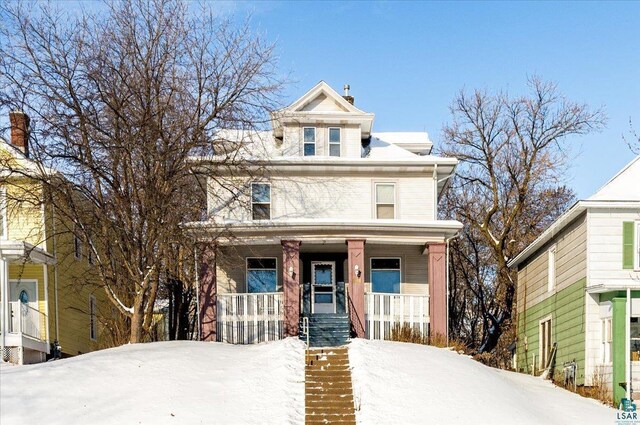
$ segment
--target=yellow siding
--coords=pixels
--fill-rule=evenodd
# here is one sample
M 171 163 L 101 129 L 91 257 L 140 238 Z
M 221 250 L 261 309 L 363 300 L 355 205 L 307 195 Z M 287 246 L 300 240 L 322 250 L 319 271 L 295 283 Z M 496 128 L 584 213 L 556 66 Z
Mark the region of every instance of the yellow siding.
M 17 178 L 3 184 L 7 195 L 7 239 L 27 242 L 40 247 L 55 255 L 58 264 L 48 266 L 48 310 L 45 298 L 45 277 L 44 266 L 40 264 L 22 263 L 11 264 L 9 270 L 9 279 L 33 279 L 38 281 L 38 306 L 40 311 L 48 315 L 48 329 L 50 341 L 59 340 L 64 355 L 75 355 L 97 349 L 100 345 L 102 328 L 98 325 L 98 341 L 92 341 L 90 337 L 90 296 L 95 295 L 99 325 L 101 311 L 107 311 L 110 304 L 104 291 L 97 286 L 96 271 L 93 266 L 88 264 L 86 246 L 83 246 L 82 259 L 75 259 L 74 239 L 69 222 L 56 218 L 54 226 L 54 210 L 51 205 L 42 206 L 43 193 L 41 184 L 25 178 Z M 42 338 L 46 338 L 47 326 L 42 326 L 43 330 Z M 58 320 L 59 335 L 56 332 L 56 316 Z

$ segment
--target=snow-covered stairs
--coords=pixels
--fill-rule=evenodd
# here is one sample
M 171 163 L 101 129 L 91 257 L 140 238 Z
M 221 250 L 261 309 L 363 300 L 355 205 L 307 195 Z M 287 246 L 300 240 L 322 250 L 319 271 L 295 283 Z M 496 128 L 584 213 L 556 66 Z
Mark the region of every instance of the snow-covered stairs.
M 347 347 L 326 347 L 307 350 L 306 361 L 305 386 L 305 424 L 331 424 L 335 423 L 346 424 L 355 424 L 355 415 L 352 384 Z

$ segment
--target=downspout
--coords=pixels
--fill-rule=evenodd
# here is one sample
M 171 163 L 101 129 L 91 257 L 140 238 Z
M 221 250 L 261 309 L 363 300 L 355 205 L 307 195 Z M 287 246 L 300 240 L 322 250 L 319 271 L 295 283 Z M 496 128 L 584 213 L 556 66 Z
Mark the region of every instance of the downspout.
M 626 398 L 629 402 L 631 399 L 631 359 L 630 352 L 631 348 L 630 339 L 630 329 L 631 307 L 631 291 L 630 287 L 627 287 L 626 298 L 626 310 L 625 333 L 626 337 L 625 346 L 626 351 L 625 354 L 625 366 L 626 394 Z
M 197 250 L 197 246 L 198 245 L 194 244 L 194 261 L 195 271 L 194 276 L 195 274 L 196 292 L 196 314 L 197 336 L 197 340 L 200 341 L 202 340 L 201 329 L 200 303 L 199 272 L 198 254 Z
M 54 272 L 54 302 L 55 312 L 54 316 L 55 332 L 55 337 L 54 341 L 56 341 L 58 346 L 60 345 L 59 330 L 59 318 L 58 295 L 58 266 L 57 261 L 53 264 Z M 57 259 L 57 236 L 55 214 L 55 205 L 52 205 L 52 228 L 53 232 L 52 245 L 53 254 Z
M 0 339 L 1 343 L 1 349 L 0 356 L 4 357 L 5 340 L 7 332 L 7 322 L 9 301 L 7 295 L 5 270 L 7 267 L 6 261 L 4 259 L 0 259 L 0 315 L 1 329 L 0 327 L 1 337 Z

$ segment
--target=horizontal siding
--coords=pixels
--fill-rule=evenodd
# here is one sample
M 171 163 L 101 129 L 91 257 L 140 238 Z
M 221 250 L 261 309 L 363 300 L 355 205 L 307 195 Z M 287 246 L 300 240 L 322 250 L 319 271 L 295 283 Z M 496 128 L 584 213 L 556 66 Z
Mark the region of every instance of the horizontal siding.
M 585 289 L 586 281 L 584 278 L 558 291 L 552 296 L 526 309 L 518 315 L 517 366 L 518 370 L 525 373 L 532 373 L 531 367 L 535 354 L 536 362 L 536 372 L 540 373 L 539 362 L 539 321 L 550 315 L 552 320 L 552 342 L 557 343 L 556 366 L 556 376 L 561 375 L 563 363 L 575 360 L 578 364 L 578 376 L 577 383 L 583 385 L 585 378 L 585 332 L 586 328 L 585 317 Z
M 583 214 L 571 223 L 549 242 L 530 257 L 527 262 L 520 266 L 518 272 L 518 311 L 528 308 L 551 296 L 577 281 L 586 277 L 586 259 L 587 255 L 586 236 L 587 229 L 586 214 Z M 556 286 L 553 291 L 548 291 L 548 249 L 555 244 L 556 248 Z
M 275 257 L 277 261 L 278 287 L 281 291 L 282 281 L 282 246 L 270 245 L 272 246 L 253 246 L 221 247 L 216 258 L 218 293 L 246 292 L 246 257 Z M 365 267 L 364 271 L 365 285 L 365 290 L 370 291 L 370 258 L 375 257 L 401 257 L 401 292 L 409 294 L 428 294 L 427 256 L 422 254 L 423 247 L 419 246 L 391 245 L 365 245 Z M 305 252 L 304 256 L 308 261 L 312 261 L 315 254 L 319 258 L 331 250 L 321 249 L 315 252 L 315 246 L 304 246 L 314 252 Z M 337 263 L 335 267 L 342 267 L 344 277 L 348 273 L 346 261 L 341 264 Z M 340 250 L 333 251 L 346 255 L 346 247 L 342 246 Z M 300 276 L 304 275 L 304 264 L 300 265 Z
M 375 218 L 374 183 L 379 182 L 391 182 L 396 184 L 396 218 L 406 220 L 434 220 L 433 199 L 433 179 L 426 177 L 407 177 L 389 175 L 382 178 L 355 176 L 319 176 L 275 177 L 263 180 L 271 182 L 271 217 L 275 220 L 298 219 L 332 219 L 369 220 Z M 239 180 L 209 183 L 209 213 L 217 219 L 251 220 L 251 212 L 248 180 Z
M 640 279 L 640 273 L 632 270 L 623 270 L 622 265 L 622 222 L 640 220 L 640 209 L 591 209 L 589 211 L 589 261 L 589 285 L 616 285 L 637 283 Z

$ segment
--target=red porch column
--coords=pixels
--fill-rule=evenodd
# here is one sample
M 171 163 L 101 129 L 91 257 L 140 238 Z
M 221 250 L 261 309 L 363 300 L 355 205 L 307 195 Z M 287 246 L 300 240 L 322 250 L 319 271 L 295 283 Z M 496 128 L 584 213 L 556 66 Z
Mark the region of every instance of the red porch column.
M 294 240 L 282 240 L 281 242 L 283 249 L 283 281 L 284 303 L 284 333 L 285 337 L 298 335 L 298 328 L 300 317 L 300 299 L 299 276 L 299 253 L 301 242 Z
M 200 339 L 204 341 L 216 341 L 217 330 L 216 326 L 217 316 L 217 292 L 216 269 L 216 247 L 212 244 L 203 244 L 199 250 L 199 272 L 198 276 L 199 290 L 199 310 L 200 332 Z
M 439 335 L 445 338 L 448 333 L 447 314 L 448 303 L 447 298 L 446 265 L 446 245 L 443 243 L 428 243 L 428 274 L 429 292 L 430 296 L 429 300 L 430 320 L 430 338 Z
M 349 297 L 348 302 L 351 322 L 351 326 L 355 331 L 357 338 L 365 338 L 365 316 L 364 293 L 364 251 L 365 239 L 346 240 L 348 251 L 348 272 L 349 280 L 348 293 Z M 356 265 L 358 270 L 356 273 Z

